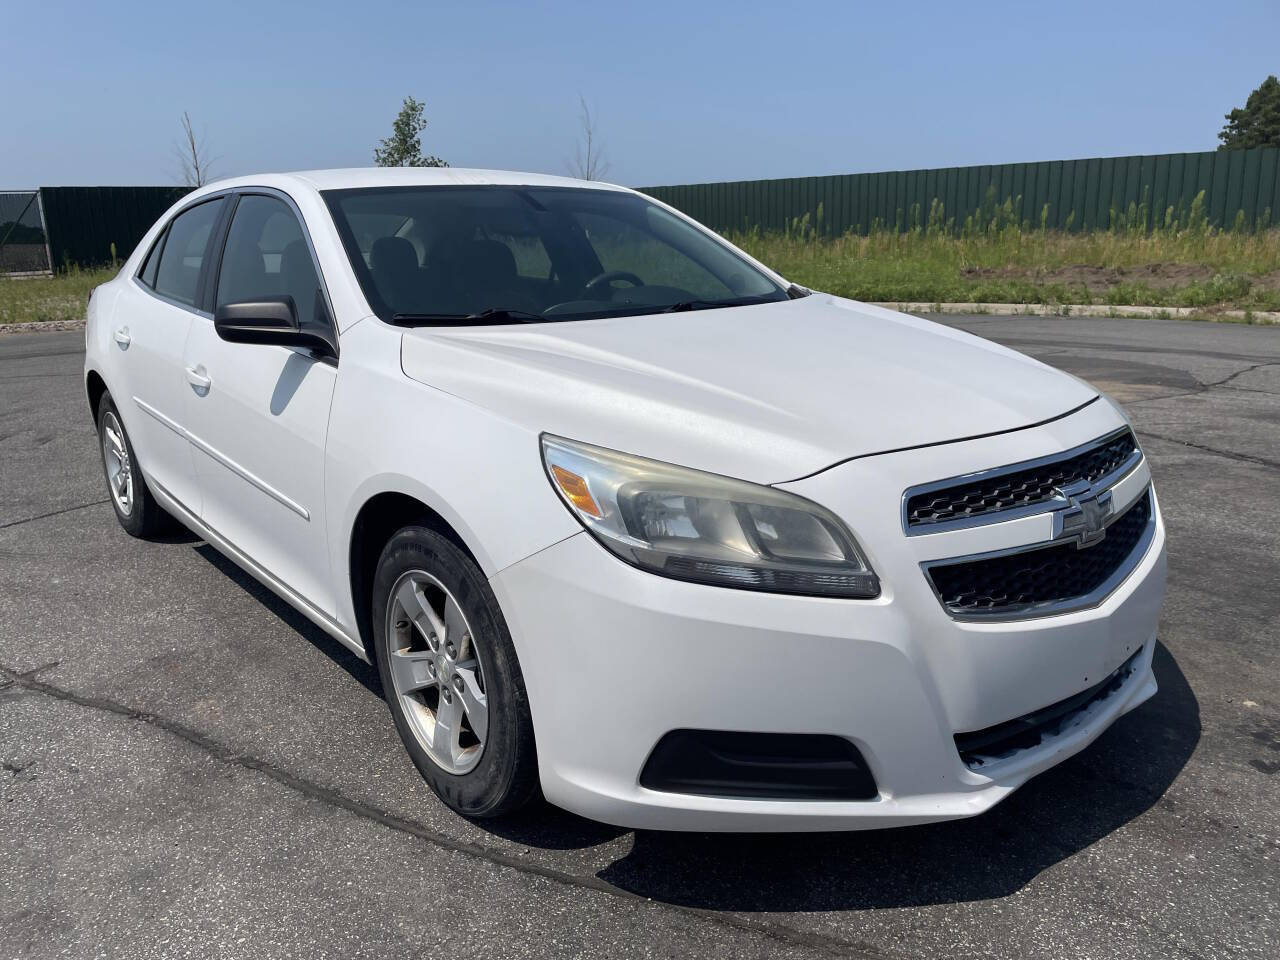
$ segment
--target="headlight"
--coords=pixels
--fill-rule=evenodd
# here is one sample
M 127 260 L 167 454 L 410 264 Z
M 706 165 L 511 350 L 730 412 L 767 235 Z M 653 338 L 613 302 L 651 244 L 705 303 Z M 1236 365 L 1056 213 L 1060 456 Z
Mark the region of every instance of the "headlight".
M 782 491 L 546 435 L 542 437 L 542 453 L 549 479 L 569 509 L 598 541 L 628 563 L 669 577 L 730 587 L 808 595 L 868 598 L 879 596 L 879 582 L 853 536 L 834 514 L 815 503 Z

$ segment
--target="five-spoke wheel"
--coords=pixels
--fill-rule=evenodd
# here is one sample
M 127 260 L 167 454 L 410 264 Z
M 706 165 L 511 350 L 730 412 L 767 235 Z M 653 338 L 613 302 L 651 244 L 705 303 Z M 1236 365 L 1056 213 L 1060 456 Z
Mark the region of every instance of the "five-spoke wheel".
M 134 449 L 119 411 L 110 395 L 104 393 L 97 404 L 97 422 L 103 466 L 111 504 L 122 527 L 133 537 L 147 537 L 162 533 L 172 521 L 160 506 L 149 488 L 138 464 Z
M 507 625 L 486 577 L 461 544 L 437 529 L 413 523 L 396 532 L 383 549 L 372 584 L 373 653 L 390 710 L 408 754 L 428 784 L 453 810 L 471 817 L 495 817 L 515 810 L 536 795 L 538 783 L 533 729 L 523 677 Z
M 134 496 L 131 459 L 124 438 L 124 432 L 114 411 L 108 411 L 103 415 L 101 435 L 103 458 L 110 492 L 120 513 L 127 516 L 132 513 Z
M 390 672 L 395 691 L 426 754 L 449 774 L 463 774 L 475 767 L 484 750 L 489 714 L 483 671 L 477 652 L 477 641 L 456 599 L 437 578 L 422 570 L 404 572 L 393 589 L 393 600 L 389 606 L 387 632 L 393 639 L 390 650 Z

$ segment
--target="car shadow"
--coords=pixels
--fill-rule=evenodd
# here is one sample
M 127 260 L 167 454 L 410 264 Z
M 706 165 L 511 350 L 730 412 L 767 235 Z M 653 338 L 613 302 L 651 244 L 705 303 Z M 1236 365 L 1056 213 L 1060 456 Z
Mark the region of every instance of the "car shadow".
M 175 522 L 172 528 L 149 538 L 150 542 L 166 545 L 177 545 L 202 542 L 198 535 L 186 528 L 179 525 Z
M 494 836 L 518 844 L 543 850 L 579 850 L 601 845 L 631 832 L 629 828 L 621 827 L 590 820 L 540 801 L 515 814 L 497 819 L 470 820 L 475 826 Z
M 846 833 L 749 835 L 637 832 L 630 852 L 597 874 L 616 888 L 659 901 L 699 909 L 750 912 L 853 910 L 953 903 L 1003 897 L 1014 893 L 1047 868 L 1089 847 L 1157 804 L 1190 757 L 1200 737 L 1199 703 L 1168 649 L 1158 643 L 1153 665 L 1161 689 L 1155 698 L 1123 718 L 1086 750 L 1034 779 L 987 813 L 973 819 L 889 830 Z
M 382 695 L 381 683 L 376 670 L 266 587 L 215 548 L 192 534 L 192 542 L 196 542 L 195 552 L 250 595 L 341 667 L 367 691 L 381 699 Z
M 1160 689 L 1155 698 L 1119 720 L 1090 747 L 1031 781 L 987 813 L 972 819 L 888 830 L 811 834 L 700 834 L 636 831 L 629 853 L 598 872 L 598 878 L 632 894 L 691 908 L 745 912 L 849 910 L 962 902 L 1008 896 L 1046 869 L 1080 852 L 1156 805 L 1189 759 L 1201 735 L 1198 701 L 1177 663 L 1164 644 L 1157 644 L 1153 665 Z M 549 851 L 583 849 L 606 844 L 629 832 L 624 828 L 594 822 L 543 803 L 504 819 L 476 821 L 476 826 L 503 840 Z M 348 672 L 369 694 L 382 698 L 381 683 L 375 670 L 206 542 L 197 541 L 196 552 Z
M 163 542 L 194 543 L 196 553 L 341 667 L 369 693 L 381 700 L 383 695 L 380 679 L 376 669 L 362 660 L 219 551 L 192 532 Z M 513 842 L 548 850 L 582 849 L 599 845 L 629 832 L 627 829 L 587 820 L 543 802 L 531 804 L 525 811 L 497 820 L 476 820 L 474 825 L 493 835 Z

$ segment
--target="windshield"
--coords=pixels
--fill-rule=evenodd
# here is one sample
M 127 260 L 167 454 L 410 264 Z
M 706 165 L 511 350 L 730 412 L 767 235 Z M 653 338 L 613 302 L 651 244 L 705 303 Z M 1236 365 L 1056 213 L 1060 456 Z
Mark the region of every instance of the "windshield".
M 367 299 L 379 317 L 390 322 L 420 324 L 541 322 L 741 305 L 788 299 L 787 291 L 729 247 L 641 196 L 610 190 L 524 186 L 422 186 L 325 191 L 324 195 Z

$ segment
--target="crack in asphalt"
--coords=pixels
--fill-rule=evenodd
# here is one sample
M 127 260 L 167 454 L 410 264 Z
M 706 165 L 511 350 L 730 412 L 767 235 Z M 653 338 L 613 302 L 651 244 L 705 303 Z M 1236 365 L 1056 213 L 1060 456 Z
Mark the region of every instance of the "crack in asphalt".
M 1276 395 L 1274 391 L 1270 391 L 1231 385 L 1232 381 L 1243 375 L 1265 367 L 1280 366 L 1280 361 L 1265 361 L 1243 368 L 1217 381 L 1199 382 L 1194 389 L 1127 401 L 1123 406 L 1127 407 L 1142 404 L 1204 394 L 1216 388 L 1224 388 L 1230 390 Z
M 1252 365 L 1238 371 L 1221 380 L 1210 382 L 1205 384 L 1206 388 L 1226 385 L 1236 378 L 1264 367 L 1275 366 L 1280 366 L 1280 361 L 1264 361 Z
M 58 664 L 53 662 L 22 673 L 0 663 L 0 673 L 10 685 L 60 701 L 127 719 L 172 735 L 222 763 L 258 773 L 310 800 L 321 802 L 383 827 L 416 838 L 444 850 L 535 877 L 645 905 L 795 947 L 801 947 L 838 957 L 882 960 L 888 955 L 874 946 L 802 931 L 783 924 L 756 923 L 735 915 L 659 901 L 614 886 L 596 876 L 576 874 L 520 858 L 489 847 L 448 836 L 421 824 L 290 773 L 268 760 L 240 752 L 195 729 L 177 721 L 106 698 L 83 694 L 36 679 L 34 675 Z
M 1226 385 L 1223 389 L 1229 390 L 1235 392 L 1244 392 L 1272 396 L 1280 396 L 1280 391 L 1264 390 L 1265 389 L 1247 387 L 1232 385 Z
M 92 507 L 109 503 L 108 498 L 72 506 L 21 519 L 0 523 L 1 530 L 44 519 Z
M 1140 428 L 1139 435 L 1144 438 L 1150 438 L 1191 448 L 1212 455 L 1240 462 L 1248 463 L 1274 469 L 1280 469 L 1280 461 L 1246 454 L 1222 450 L 1190 441 L 1159 434 Z
M 1125 408 L 1143 404 L 1166 400 L 1176 399 L 1191 396 L 1197 396 L 1207 392 L 1208 388 L 1203 386 L 1198 386 L 1196 389 L 1169 394 L 1163 394 L 1156 396 L 1141 398 L 1126 401 L 1121 405 Z M 1239 389 L 1237 388 L 1227 388 L 1230 389 Z
M 61 661 L 51 661 L 22 673 L 16 673 L 6 668 L 0 667 L 0 673 L 4 674 L 6 678 L 0 685 L 0 692 L 10 687 L 20 685 L 17 681 L 32 678 L 40 673 L 60 665 Z

